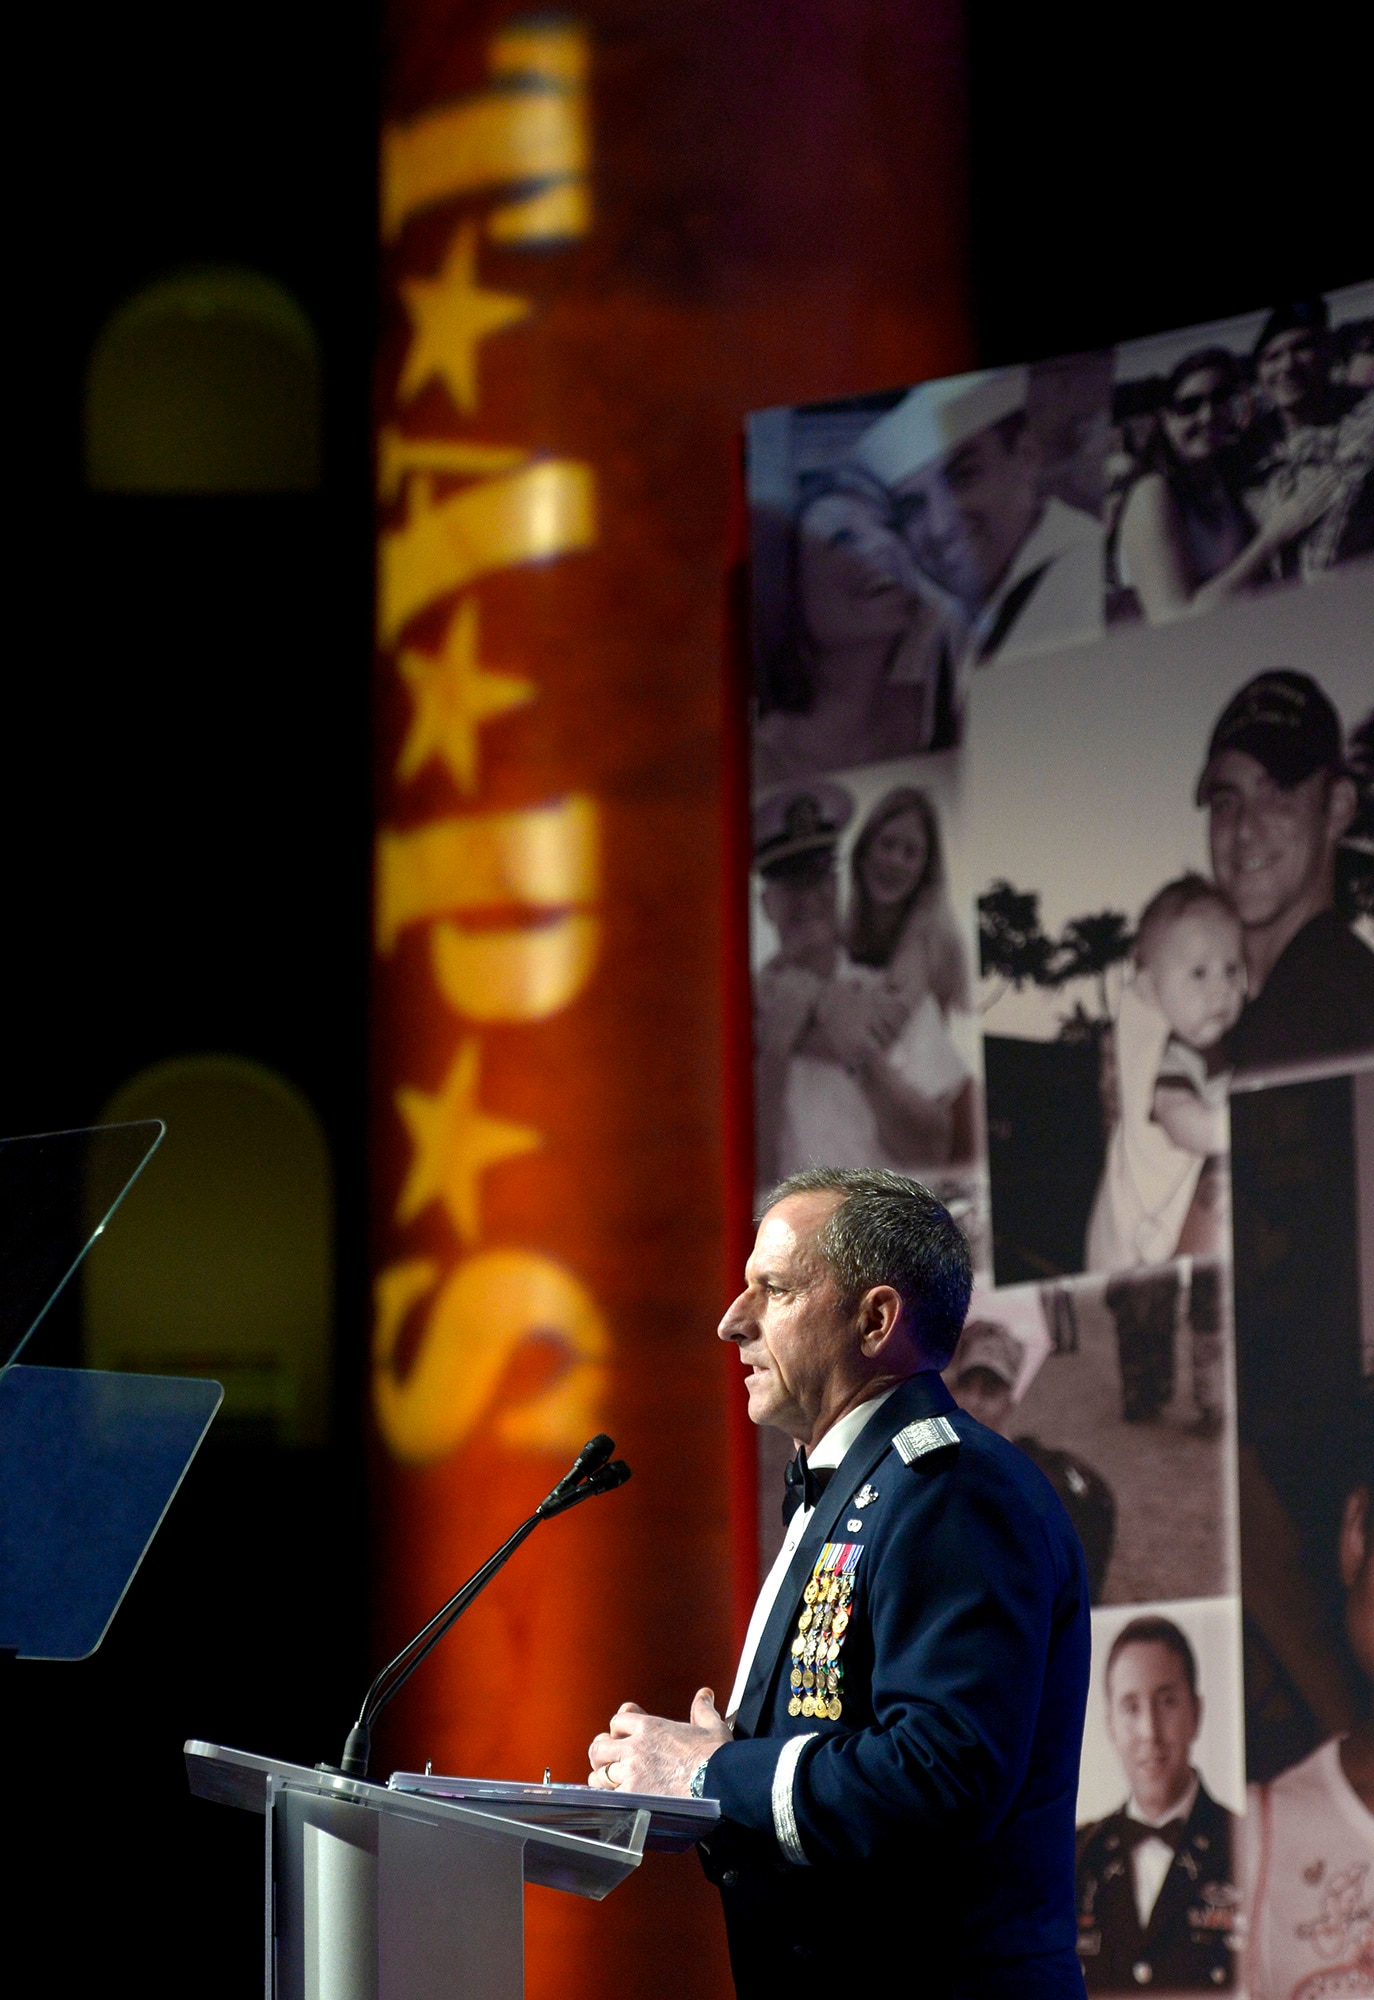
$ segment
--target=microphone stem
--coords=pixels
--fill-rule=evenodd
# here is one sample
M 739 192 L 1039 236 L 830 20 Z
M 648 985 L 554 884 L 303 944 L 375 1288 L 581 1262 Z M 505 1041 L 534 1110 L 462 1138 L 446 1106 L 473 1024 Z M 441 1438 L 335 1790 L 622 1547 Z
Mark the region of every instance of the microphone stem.
M 618 1463 L 600 1467 L 576 1486 L 569 1485 L 572 1475 L 559 1483 L 534 1512 L 373 1679 L 347 1742 L 340 1767 L 346 1777 L 365 1778 L 370 1750 L 370 1726 L 385 1705 L 390 1702 L 463 1612 L 541 1522 L 621 1484 L 630 1476 L 628 1467 Z
M 377 1675 L 364 1700 L 359 1719 L 364 1726 L 370 1724 L 382 1707 L 389 1703 L 459 1616 L 495 1576 L 539 1523 L 541 1517 L 537 1514 L 528 1518 L 407 1644 Z

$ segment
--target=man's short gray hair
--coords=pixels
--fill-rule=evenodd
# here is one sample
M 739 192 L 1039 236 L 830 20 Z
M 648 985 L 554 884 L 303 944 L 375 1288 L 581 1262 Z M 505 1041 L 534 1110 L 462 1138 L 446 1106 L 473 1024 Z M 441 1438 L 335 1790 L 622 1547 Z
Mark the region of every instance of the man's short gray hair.
M 962 1330 L 972 1288 L 972 1262 L 967 1241 L 945 1207 L 916 1179 L 888 1169 L 813 1167 L 792 1174 L 771 1192 L 767 1208 L 795 1194 L 834 1192 L 842 1198 L 817 1234 L 817 1249 L 834 1278 L 846 1313 L 854 1311 L 866 1292 L 885 1284 L 897 1290 L 926 1363 L 944 1369 L 953 1353 Z

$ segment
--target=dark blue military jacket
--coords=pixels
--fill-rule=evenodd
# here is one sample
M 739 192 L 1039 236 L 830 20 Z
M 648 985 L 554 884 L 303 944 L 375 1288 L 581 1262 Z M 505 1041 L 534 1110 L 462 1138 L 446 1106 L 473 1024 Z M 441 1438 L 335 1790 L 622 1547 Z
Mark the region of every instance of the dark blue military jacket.
M 736 1720 L 734 1740 L 712 1755 L 703 1787 L 724 1815 L 702 1858 L 722 1891 L 736 1987 L 743 2000 L 774 2000 L 811 1975 L 844 1977 L 848 1991 L 895 1967 L 922 2000 L 1065 2000 L 1084 1991 L 1075 1948 L 1074 1811 L 1089 1662 L 1088 1598 L 1081 1545 L 1051 1484 L 1020 1450 L 958 1409 L 938 1376 L 925 1372 L 902 1385 L 865 1426 L 822 1496 L 775 1602 Z M 807 1585 L 827 1548 L 852 1576 L 840 1657 L 839 1717 L 788 1713 L 799 1693 L 790 1684 Z

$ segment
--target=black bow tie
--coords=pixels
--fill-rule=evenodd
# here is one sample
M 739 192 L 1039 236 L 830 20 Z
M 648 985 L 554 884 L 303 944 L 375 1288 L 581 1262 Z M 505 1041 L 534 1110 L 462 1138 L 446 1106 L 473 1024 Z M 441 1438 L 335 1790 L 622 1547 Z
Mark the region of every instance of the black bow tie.
M 1130 1818 L 1125 1821 L 1124 1838 L 1125 1844 L 1130 1852 L 1150 1838 L 1157 1838 L 1163 1841 L 1176 1853 L 1182 1841 L 1185 1829 L 1185 1820 L 1181 1817 L 1175 1817 L 1159 1826 L 1151 1826 Z
M 804 1446 L 800 1446 L 794 1459 L 787 1464 L 784 1475 L 785 1487 L 782 1509 L 784 1526 L 789 1525 L 793 1516 L 801 1506 L 814 1509 L 833 1475 L 833 1468 L 812 1468 L 808 1463 Z

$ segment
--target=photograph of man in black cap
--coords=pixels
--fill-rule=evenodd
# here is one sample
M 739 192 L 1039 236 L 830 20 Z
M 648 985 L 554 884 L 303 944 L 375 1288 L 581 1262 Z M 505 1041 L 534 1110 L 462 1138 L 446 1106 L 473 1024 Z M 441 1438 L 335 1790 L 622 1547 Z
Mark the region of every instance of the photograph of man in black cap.
M 1340 719 L 1322 688 L 1307 674 L 1280 668 L 1257 675 L 1235 694 L 1214 725 L 1195 800 L 1208 811 L 1212 873 L 1240 917 L 1247 976 L 1247 1000 L 1229 1040 L 1238 1072 L 1356 1052 L 1374 1046 L 1374 955 L 1336 910 L 1337 853 L 1357 814 L 1357 785 L 1347 766 Z

